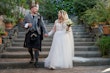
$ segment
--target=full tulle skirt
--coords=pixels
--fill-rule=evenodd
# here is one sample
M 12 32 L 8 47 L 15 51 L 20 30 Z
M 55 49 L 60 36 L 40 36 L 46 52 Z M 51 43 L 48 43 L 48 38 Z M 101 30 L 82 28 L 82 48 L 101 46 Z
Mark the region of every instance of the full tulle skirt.
M 51 46 L 50 51 L 47 58 L 45 60 L 45 67 L 50 68 L 56 68 L 54 69 L 61 68 L 72 68 L 73 66 L 73 62 L 72 61 L 74 54 L 74 46 L 73 39 L 72 35 L 71 37 L 72 33 L 68 31 L 56 31 L 53 37 L 52 45 Z

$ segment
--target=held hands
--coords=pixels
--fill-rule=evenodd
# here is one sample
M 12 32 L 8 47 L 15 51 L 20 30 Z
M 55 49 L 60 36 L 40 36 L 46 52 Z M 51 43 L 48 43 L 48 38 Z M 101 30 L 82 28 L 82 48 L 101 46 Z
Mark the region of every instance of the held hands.
M 54 30 L 52 30 L 46 34 L 43 35 L 46 37 L 48 37 L 53 35 L 54 34 Z
M 45 37 L 48 37 L 48 34 L 44 34 Z

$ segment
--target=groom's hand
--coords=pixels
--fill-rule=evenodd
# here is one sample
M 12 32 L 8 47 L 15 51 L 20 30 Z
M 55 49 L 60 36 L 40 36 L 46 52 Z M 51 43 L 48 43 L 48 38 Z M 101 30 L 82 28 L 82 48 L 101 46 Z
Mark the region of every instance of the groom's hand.
M 45 37 L 48 37 L 48 34 L 44 34 Z
M 29 25 L 27 26 L 32 27 L 32 24 L 30 23 L 27 24 Z

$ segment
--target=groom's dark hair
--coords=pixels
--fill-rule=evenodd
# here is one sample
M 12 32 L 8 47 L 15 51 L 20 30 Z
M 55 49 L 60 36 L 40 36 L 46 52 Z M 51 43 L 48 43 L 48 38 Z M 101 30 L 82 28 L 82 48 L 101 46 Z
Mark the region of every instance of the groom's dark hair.
M 36 7 L 36 5 L 31 5 L 30 8 L 31 9 L 34 7 Z

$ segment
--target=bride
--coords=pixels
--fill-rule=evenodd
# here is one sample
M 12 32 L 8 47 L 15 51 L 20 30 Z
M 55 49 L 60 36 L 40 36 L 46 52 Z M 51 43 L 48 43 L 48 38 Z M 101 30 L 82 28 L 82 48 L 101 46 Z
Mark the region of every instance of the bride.
M 57 69 L 62 68 L 60 69 L 65 68 L 72 68 L 73 66 L 72 58 L 74 57 L 74 48 L 73 35 L 71 27 L 67 26 L 67 21 L 71 19 L 68 18 L 68 15 L 66 11 L 62 10 L 61 9 L 58 13 L 58 19 L 56 20 L 52 29 L 48 34 L 48 36 L 52 36 L 50 35 L 54 34 L 52 43 L 50 51 L 48 56 L 45 60 L 45 67 L 51 69 Z

